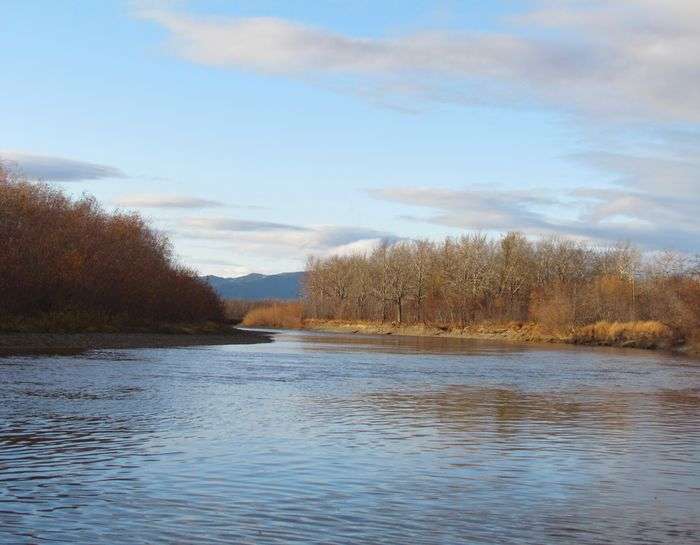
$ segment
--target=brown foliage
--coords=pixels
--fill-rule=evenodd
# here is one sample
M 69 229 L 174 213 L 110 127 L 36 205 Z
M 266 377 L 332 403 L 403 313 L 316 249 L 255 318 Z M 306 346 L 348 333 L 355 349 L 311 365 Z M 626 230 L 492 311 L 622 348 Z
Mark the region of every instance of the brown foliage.
M 291 329 L 297 329 L 303 326 L 302 304 L 298 302 L 278 302 L 271 305 L 255 308 L 246 314 L 242 322 L 244 326 L 253 327 L 267 327 Z
M 274 299 L 256 300 L 232 299 L 226 299 L 224 302 L 224 310 L 226 319 L 229 323 L 236 324 L 242 323 L 246 315 L 251 311 L 258 308 L 271 306 L 282 302 Z
M 532 242 L 519 233 L 509 233 L 495 241 L 479 234 L 449 238 L 440 243 L 417 241 L 382 246 L 369 254 L 310 259 L 305 276 L 305 310 L 308 317 L 314 319 L 420 324 L 450 329 L 484 323 L 533 322 L 542 330 L 556 337 L 569 338 L 582 326 L 602 322 L 616 324 L 638 322 L 646 325 L 609 326 L 603 336 L 600 328 L 581 333 L 581 337 L 594 341 L 615 338 L 615 344 L 631 343 L 633 335 L 639 335 L 639 345 L 649 344 L 648 322 L 660 322 L 679 338 L 697 337 L 700 330 L 700 274 L 697 258 L 676 254 L 644 255 L 626 243 L 610 248 L 596 248 L 554 237 Z M 662 344 L 668 336 L 665 330 L 660 336 Z
M 222 305 L 215 292 L 191 271 L 174 262 L 169 241 L 162 234 L 152 229 L 138 214 L 105 212 L 93 197 L 71 198 L 61 191 L 45 184 L 30 183 L 0 166 L 0 316 L 34 316 L 69 315 L 82 317 L 75 323 L 83 322 L 86 315 L 102 318 L 121 325 L 144 324 L 159 322 L 183 322 L 220 321 L 223 317 Z
M 656 321 L 614 322 L 601 321 L 580 328 L 573 334 L 573 341 L 582 344 L 595 344 L 611 346 L 627 346 L 641 348 L 657 348 L 662 347 L 667 348 L 674 345 L 677 339 L 673 331 L 666 325 Z

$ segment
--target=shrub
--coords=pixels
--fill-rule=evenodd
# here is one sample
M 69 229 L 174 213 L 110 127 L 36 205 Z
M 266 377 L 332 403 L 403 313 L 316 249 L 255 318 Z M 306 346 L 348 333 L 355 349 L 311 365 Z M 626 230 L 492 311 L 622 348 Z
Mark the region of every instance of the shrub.
M 262 307 L 266 307 L 278 303 L 282 303 L 286 302 L 272 299 L 256 300 L 230 299 L 226 299 L 224 302 L 224 310 L 226 319 L 229 323 L 236 324 L 241 323 L 247 314 L 254 309 Z
M 299 302 L 279 302 L 268 306 L 256 308 L 247 313 L 242 322 L 244 326 L 253 327 L 267 327 L 293 329 L 297 329 L 303 327 L 302 304 Z
M 68 328 L 76 328 L 92 320 L 123 325 L 143 325 L 148 323 L 219 321 L 223 320 L 223 307 L 216 293 L 192 271 L 174 262 L 169 240 L 152 228 L 137 213 L 105 212 L 92 196 L 73 199 L 60 190 L 45 184 L 30 183 L 0 166 L 0 317 L 35 316 L 38 324 L 51 315 Z
M 676 336 L 671 328 L 660 322 L 652 321 L 614 322 L 600 321 L 596 323 L 581 327 L 573 335 L 574 342 L 585 344 L 596 344 L 608 346 L 627 346 L 641 348 L 650 348 L 669 347 L 676 343 Z

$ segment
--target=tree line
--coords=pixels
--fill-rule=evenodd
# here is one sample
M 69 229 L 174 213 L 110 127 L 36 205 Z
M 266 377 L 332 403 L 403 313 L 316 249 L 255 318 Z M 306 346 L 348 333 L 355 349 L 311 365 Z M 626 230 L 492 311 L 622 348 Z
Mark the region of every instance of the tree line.
M 95 198 L 89 196 L 73 199 L 60 190 L 46 184 L 29 182 L 0 164 L 0 317 L 29 317 L 43 315 L 66 315 L 81 316 L 88 321 L 116 323 L 124 325 L 143 325 L 167 322 L 221 321 L 224 315 L 222 303 L 214 291 L 192 271 L 176 263 L 170 242 L 164 235 L 150 227 L 139 214 L 122 212 L 110 213 L 104 210 Z
M 601 321 L 658 320 L 678 330 L 700 329 L 700 271 L 698 259 L 669 251 L 648 256 L 627 243 L 603 248 L 554 236 L 533 241 L 517 231 L 496 239 L 480 234 L 470 234 L 437 242 L 421 240 L 382 245 L 370 253 L 309 259 L 305 276 L 304 297 L 306 316 L 311 318 L 374 321 L 461 327 L 481 322 L 532 321 L 553 329 L 563 330 Z

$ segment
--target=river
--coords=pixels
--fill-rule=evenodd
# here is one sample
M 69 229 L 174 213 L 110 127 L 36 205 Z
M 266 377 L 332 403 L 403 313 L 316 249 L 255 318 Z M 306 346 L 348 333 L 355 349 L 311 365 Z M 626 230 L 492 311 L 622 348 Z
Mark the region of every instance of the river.
M 349 336 L 283 331 L 272 344 L 90 352 L 80 356 L 0 358 L 0 544 L 60 543 L 65 544 L 445 544 L 700 543 L 700 362 L 657 353 L 629 350 L 507 345 L 454 339 Z

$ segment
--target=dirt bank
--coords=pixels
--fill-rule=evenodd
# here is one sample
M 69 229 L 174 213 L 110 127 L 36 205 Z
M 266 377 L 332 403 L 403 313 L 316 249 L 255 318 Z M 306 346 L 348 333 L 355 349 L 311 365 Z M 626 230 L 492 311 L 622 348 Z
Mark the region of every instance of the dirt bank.
M 698 355 L 697 347 L 685 344 L 674 336 L 670 329 L 657 322 L 640 322 L 616 323 L 600 322 L 592 326 L 586 326 L 568 334 L 548 332 L 538 324 L 513 322 L 505 324 L 486 323 L 460 328 L 435 327 L 423 325 L 400 325 L 393 323 L 356 322 L 333 320 L 324 320 L 306 319 L 303 329 L 342 333 L 411 336 L 426 336 L 536 343 L 554 343 L 633 348 L 671 350 L 691 355 Z
M 521 342 L 558 343 L 568 342 L 568 337 L 561 336 L 544 333 L 535 324 L 507 325 L 481 324 L 482 325 L 459 328 L 446 328 L 423 325 L 399 325 L 392 323 L 352 322 L 336 320 L 322 320 L 306 319 L 304 323 L 304 329 L 342 333 L 413 336 L 426 336 L 481 339 L 490 340 L 507 340 Z
M 272 336 L 266 333 L 232 329 L 224 333 L 200 334 L 136 333 L 0 333 L 0 355 L 47 354 L 63 354 L 80 353 L 88 350 L 97 349 L 159 348 L 172 347 L 266 343 L 272 341 Z

